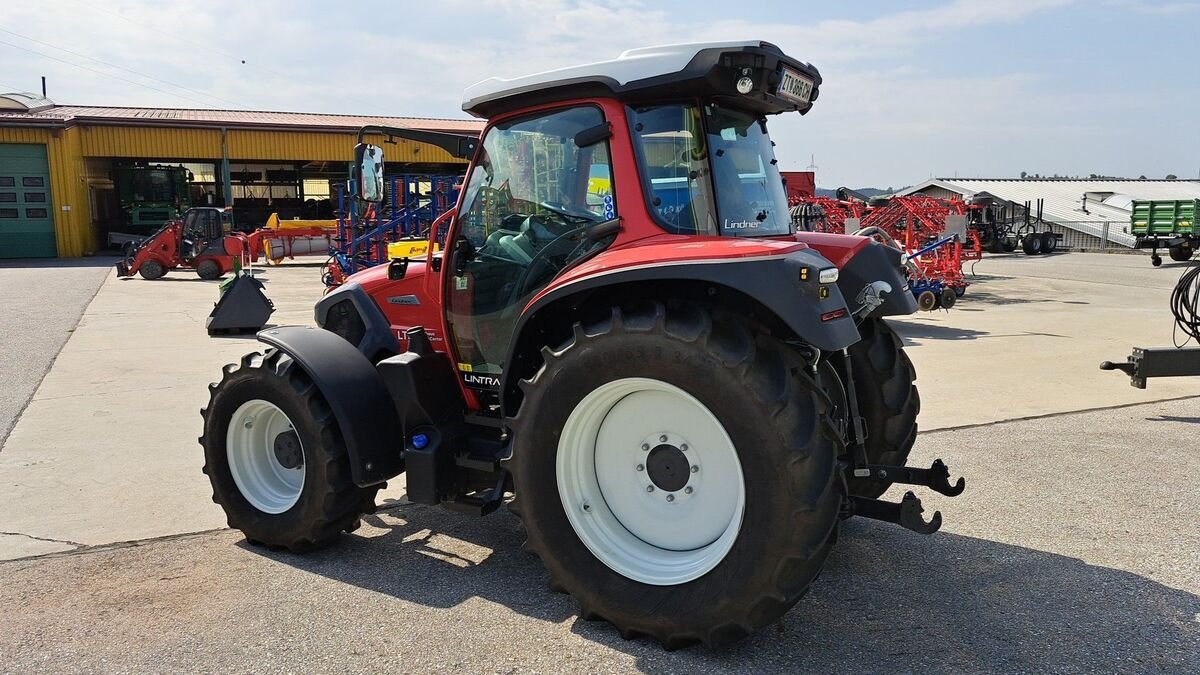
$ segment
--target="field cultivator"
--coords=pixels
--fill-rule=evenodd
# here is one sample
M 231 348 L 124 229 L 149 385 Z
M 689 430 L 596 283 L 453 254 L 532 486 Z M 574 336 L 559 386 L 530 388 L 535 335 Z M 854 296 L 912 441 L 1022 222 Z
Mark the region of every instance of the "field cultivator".
M 983 250 L 978 229 L 967 227 L 977 206 L 958 200 L 944 200 L 921 195 L 909 195 L 874 201 L 870 204 L 858 199 L 837 199 L 818 197 L 798 200 L 791 210 L 793 219 L 801 229 L 839 234 L 857 233 L 876 237 L 903 251 L 908 262 L 910 289 L 922 310 L 952 307 L 965 293 L 968 284 L 962 271 L 962 262 L 980 259 Z
M 797 199 L 791 204 L 791 217 L 802 230 L 838 234 L 845 234 L 859 229 L 859 222 L 865 210 L 865 204 L 858 201 L 833 199 L 835 198 L 817 196 Z M 850 228 L 846 227 L 850 220 Z

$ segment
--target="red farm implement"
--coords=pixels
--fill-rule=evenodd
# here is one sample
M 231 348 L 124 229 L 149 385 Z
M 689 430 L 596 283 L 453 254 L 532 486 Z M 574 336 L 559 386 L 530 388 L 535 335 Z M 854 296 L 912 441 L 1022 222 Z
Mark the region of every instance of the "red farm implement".
M 888 242 L 905 252 L 909 263 L 909 286 L 922 309 L 950 308 L 964 294 L 968 284 L 962 272 L 962 262 L 980 259 L 982 250 L 978 231 L 967 227 L 970 211 L 976 207 L 957 200 L 944 200 L 921 195 L 893 197 L 870 206 L 858 200 L 843 200 L 821 197 L 798 200 L 791 211 L 794 220 L 802 229 L 840 234 L 856 232 L 873 236 Z

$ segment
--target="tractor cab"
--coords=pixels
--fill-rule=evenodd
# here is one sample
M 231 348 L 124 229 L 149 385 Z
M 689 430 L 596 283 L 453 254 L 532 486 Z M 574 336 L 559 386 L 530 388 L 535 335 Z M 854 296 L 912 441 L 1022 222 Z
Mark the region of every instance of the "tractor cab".
M 821 78 L 814 66 L 789 57 L 769 42 L 680 45 L 627 51 L 614 60 L 511 79 L 492 78 L 467 88 L 463 110 L 491 120 L 474 152 L 455 219 L 450 229 L 443 300 L 446 332 L 450 333 L 465 382 L 491 400 L 505 369 L 524 308 L 587 261 L 638 240 L 661 239 L 668 247 L 656 253 L 674 256 L 681 246 L 704 246 L 717 255 L 736 240 L 792 237 L 795 232 L 766 117 L 792 111 L 807 113 L 816 98 Z M 377 146 L 359 146 L 359 195 L 383 198 L 383 150 Z M 830 264 L 813 255 L 814 277 Z M 802 248 L 793 238 L 781 246 Z
M 189 263 L 212 246 L 221 244 L 222 238 L 232 230 L 231 213 L 225 209 L 198 207 L 189 209 L 183 215 L 180 249 L 182 259 Z

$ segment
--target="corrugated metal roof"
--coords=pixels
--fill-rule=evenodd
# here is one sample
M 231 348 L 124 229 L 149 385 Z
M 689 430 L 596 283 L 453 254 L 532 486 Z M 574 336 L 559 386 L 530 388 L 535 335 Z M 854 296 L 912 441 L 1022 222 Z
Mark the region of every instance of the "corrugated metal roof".
M 1130 247 L 1134 245 L 1135 237 L 1128 232 L 1131 211 L 1120 207 L 1128 201 L 1120 197 L 1139 199 L 1200 199 L 1200 181 L 1187 180 L 1019 179 L 938 178 L 929 180 L 901 191 L 897 194 L 912 194 L 932 186 L 948 189 L 968 197 L 979 192 L 986 192 L 1007 201 L 1022 204 L 1027 201 L 1036 209 L 1037 199 L 1043 199 L 1043 219 L 1098 237 L 1104 232 L 1104 223 L 1109 222 L 1108 239 L 1114 243 Z M 1108 195 L 1117 196 L 1109 205 L 1102 202 Z M 1083 196 L 1089 194 L 1085 213 Z
M 172 108 L 149 108 L 57 105 L 32 112 L 0 110 L 0 125 L 17 124 L 32 124 L 64 126 L 86 123 L 137 125 L 254 127 L 354 130 L 367 125 L 382 125 L 425 130 L 478 134 L 482 131 L 483 122 L 478 120 L 346 115 L 313 113 Z

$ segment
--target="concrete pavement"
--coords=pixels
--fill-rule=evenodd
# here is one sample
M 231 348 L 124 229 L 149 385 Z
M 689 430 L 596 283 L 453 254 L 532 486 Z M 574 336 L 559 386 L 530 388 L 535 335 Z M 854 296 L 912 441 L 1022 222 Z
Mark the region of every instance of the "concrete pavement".
M 17 418 L 42 380 L 107 274 L 111 273 L 111 262 L 116 258 L 99 257 L 67 260 L 0 260 L 0 286 L 6 290 L 0 296 L 0 382 L 0 447 L 2 447 Z

